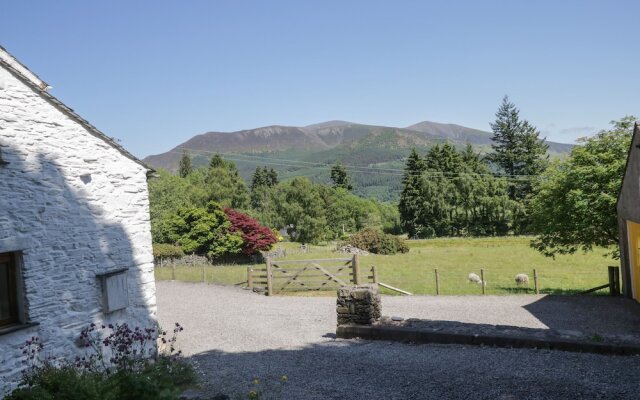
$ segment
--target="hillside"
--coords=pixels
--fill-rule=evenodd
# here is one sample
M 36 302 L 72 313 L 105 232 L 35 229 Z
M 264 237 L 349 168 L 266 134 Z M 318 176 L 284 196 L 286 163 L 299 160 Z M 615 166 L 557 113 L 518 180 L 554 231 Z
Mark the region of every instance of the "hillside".
M 209 132 L 198 135 L 162 154 L 148 156 L 144 161 L 153 167 L 176 171 L 183 149 L 193 157 L 195 165 L 204 165 L 215 152 L 235 162 L 245 179 L 249 179 L 256 166 L 267 165 L 275 168 L 283 179 L 294 176 L 306 176 L 319 181 L 329 181 L 328 165 L 339 160 L 349 166 L 358 194 L 383 200 L 394 200 L 398 197 L 401 172 L 395 171 L 402 168 L 404 159 L 413 147 L 423 152 L 435 144 L 449 142 L 459 147 L 471 142 L 478 152 L 485 153 L 490 149 L 492 133 L 453 124 L 446 124 L 424 121 L 404 128 L 366 125 L 343 121 L 330 121 L 303 127 L 271 126 L 233 132 Z M 563 155 L 571 149 L 572 145 L 549 142 L 551 156 Z M 382 172 L 375 169 L 386 168 Z

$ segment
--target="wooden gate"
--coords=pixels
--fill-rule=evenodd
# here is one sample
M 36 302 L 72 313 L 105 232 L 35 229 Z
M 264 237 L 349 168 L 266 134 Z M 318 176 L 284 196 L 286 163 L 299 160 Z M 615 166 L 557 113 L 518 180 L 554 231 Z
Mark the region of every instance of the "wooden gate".
M 355 284 L 360 284 L 361 280 L 360 276 L 358 254 L 350 258 L 322 259 L 296 260 L 277 261 L 267 258 L 265 268 L 248 268 L 247 283 L 250 288 L 261 288 L 269 295 L 289 291 L 334 290 L 340 287 Z

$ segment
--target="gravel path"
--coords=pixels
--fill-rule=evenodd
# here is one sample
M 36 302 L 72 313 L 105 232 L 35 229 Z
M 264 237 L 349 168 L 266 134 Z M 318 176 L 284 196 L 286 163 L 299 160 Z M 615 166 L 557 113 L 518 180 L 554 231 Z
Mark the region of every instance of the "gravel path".
M 175 282 L 157 282 L 158 313 L 161 324 L 166 327 L 178 321 L 186 328 L 179 340 L 181 349 L 200 367 L 209 394 L 221 391 L 245 394 L 255 386 L 250 381 L 259 377 L 259 386 L 275 398 L 302 399 L 573 399 L 579 398 L 640 399 L 640 357 L 621 357 L 538 350 L 486 348 L 467 346 L 425 345 L 333 339 L 335 331 L 335 299 L 331 297 L 264 297 L 237 288 Z M 536 328 L 586 326 L 595 332 L 615 331 L 636 332 L 640 327 L 637 304 L 617 299 L 588 298 L 578 303 L 560 298 L 538 296 L 480 297 L 383 297 L 383 314 L 458 321 L 464 322 L 518 325 Z M 283 386 L 276 382 L 281 375 L 286 375 L 289 381 Z M 584 312 L 597 313 L 594 318 L 584 318 Z

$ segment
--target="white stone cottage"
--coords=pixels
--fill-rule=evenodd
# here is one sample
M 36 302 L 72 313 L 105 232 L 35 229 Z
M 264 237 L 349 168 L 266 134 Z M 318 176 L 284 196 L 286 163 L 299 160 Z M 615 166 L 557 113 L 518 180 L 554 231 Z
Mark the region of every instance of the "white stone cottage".
M 0 391 L 14 385 L 24 367 L 20 346 L 33 335 L 39 337 L 44 346 L 43 356 L 64 357 L 75 355 L 79 350 L 76 344 L 81 329 L 92 323 L 109 323 L 126 322 L 131 326 L 156 327 L 156 308 L 154 270 L 151 242 L 147 184 L 149 168 L 50 94 L 47 85 L 0 46 Z

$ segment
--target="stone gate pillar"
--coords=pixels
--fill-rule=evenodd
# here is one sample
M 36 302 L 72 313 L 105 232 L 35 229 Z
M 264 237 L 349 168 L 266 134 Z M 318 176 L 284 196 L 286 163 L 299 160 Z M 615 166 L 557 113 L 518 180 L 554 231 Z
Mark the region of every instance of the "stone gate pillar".
M 337 325 L 370 325 L 381 318 L 381 297 L 378 291 L 378 286 L 375 284 L 367 284 L 340 288 L 337 292 Z

